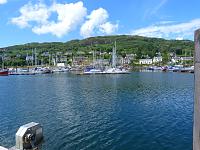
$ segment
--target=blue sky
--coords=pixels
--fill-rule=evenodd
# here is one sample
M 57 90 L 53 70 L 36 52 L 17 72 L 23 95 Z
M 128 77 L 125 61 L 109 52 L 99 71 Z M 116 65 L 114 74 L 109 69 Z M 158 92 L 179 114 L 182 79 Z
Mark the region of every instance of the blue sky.
M 18 44 L 22 44 L 32 42 L 45 42 L 58 41 L 65 42 L 74 39 L 81 39 L 93 36 L 102 35 L 128 34 L 169 39 L 188 39 L 193 40 L 193 31 L 200 27 L 200 14 L 199 12 L 200 0 L 190 0 L 185 1 L 179 0 L 81 0 L 83 1 L 75 0 L 0 0 L 0 47 Z

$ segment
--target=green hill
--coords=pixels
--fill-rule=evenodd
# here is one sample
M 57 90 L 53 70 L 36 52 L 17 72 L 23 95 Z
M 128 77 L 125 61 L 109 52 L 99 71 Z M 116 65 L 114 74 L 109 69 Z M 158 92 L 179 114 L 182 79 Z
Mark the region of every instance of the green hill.
M 138 36 L 122 35 L 115 36 L 105 36 L 93 37 L 81 40 L 72 40 L 64 43 L 60 42 L 42 43 L 29 43 L 22 45 L 18 45 L 2 48 L 0 49 L 0 53 L 3 53 L 3 49 L 7 61 L 7 65 L 16 65 L 15 61 L 19 61 L 18 64 L 22 63 L 24 58 L 27 54 L 30 55 L 32 54 L 32 50 L 36 49 L 38 54 L 39 59 L 43 56 L 41 56 L 44 52 L 48 52 L 49 54 L 54 55 L 58 52 L 61 54 L 65 54 L 68 52 L 74 55 L 85 55 L 90 57 L 91 53 L 88 53 L 94 50 L 104 52 L 111 52 L 114 45 L 114 41 L 118 42 L 117 43 L 117 54 L 122 56 L 128 54 L 136 54 L 138 59 L 148 55 L 151 58 L 155 56 L 159 51 L 163 55 L 167 55 L 171 53 L 177 54 L 179 56 L 184 55 L 189 56 L 193 55 L 194 49 L 194 41 L 185 40 L 179 41 L 181 40 L 167 40 L 159 38 L 150 38 Z

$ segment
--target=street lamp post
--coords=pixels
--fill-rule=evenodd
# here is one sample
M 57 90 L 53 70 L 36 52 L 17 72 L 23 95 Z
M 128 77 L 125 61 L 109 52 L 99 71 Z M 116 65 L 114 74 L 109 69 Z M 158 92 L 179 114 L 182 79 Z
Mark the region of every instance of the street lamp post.
M 195 58 L 194 62 L 195 66 L 195 93 L 194 98 L 195 96 L 194 103 L 194 115 L 193 132 L 193 150 L 200 150 L 200 29 L 195 31 L 195 38 L 194 36 L 195 44 Z

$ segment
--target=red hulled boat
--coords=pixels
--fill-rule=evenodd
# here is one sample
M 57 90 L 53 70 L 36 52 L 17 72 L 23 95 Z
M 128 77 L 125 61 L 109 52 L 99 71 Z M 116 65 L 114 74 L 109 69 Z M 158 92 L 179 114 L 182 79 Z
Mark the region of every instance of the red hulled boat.
M 0 76 L 7 76 L 8 74 L 8 70 L 6 69 L 0 69 Z

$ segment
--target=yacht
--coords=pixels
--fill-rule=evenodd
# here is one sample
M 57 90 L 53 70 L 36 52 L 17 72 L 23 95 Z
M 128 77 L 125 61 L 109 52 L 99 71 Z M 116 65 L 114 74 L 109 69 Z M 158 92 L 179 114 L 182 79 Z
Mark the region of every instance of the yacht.
M 95 69 L 94 67 L 93 69 L 86 71 L 84 71 L 84 74 L 103 74 L 105 72 L 103 72 L 99 69 Z
M 124 69 L 117 68 L 113 67 L 115 68 L 110 68 L 104 71 L 106 72 L 103 73 L 108 74 L 129 74 L 130 72 Z
M 39 74 L 47 74 L 52 73 L 54 72 L 50 69 L 46 67 L 42 68 L 44 67 L 36 67 L 34 71 L 34 73 Z
M 115 42 L 115 46 L 113 47 L 112 58 L 112 67 L 109 68 L 104 71 L 105 74 L 126 74 L 131 73 L 129 71 L 123 68 L 117 68 L 116 63 L 116 40 Z

